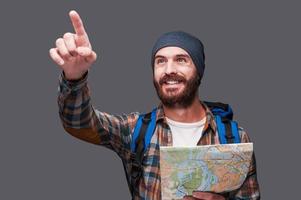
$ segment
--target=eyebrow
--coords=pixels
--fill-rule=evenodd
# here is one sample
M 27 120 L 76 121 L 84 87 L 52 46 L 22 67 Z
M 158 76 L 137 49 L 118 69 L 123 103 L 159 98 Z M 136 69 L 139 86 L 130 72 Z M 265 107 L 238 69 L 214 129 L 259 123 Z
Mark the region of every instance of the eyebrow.
M 191 57 L 187 54 L 178 54 L 174 56 L 178 58 L 179 57 L 185 57 L 191 59 Z M 154 59 L 161 58 L 165 58 L 165 56 L 159 55 L 158 55 L 154 57 L 156 58 Z
M 185 54 L 177 54 L 176 57 L 185 57 L 190 59 L 191 57 L 189 55 Z
M 155 59 L 159 58 L 163 58 L 165 57 L 161 55 L 157 55 L 156 57 L 155 55 Z

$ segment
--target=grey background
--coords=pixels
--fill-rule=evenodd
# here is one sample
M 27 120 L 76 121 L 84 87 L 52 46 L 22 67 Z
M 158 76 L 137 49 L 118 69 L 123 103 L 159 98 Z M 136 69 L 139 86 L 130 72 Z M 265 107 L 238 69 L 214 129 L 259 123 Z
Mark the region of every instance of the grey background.
M 99 56 L 90 73 L 89 82 L 92 89 L 93 103 L 98 109 L 111 113 L 127 113 L 133 111 L 147 112 L 159 102 L 152 84 L 152 72 L 150 66 L 150 51 L 155 40 L 162 33 L 173 30 L 184 30 L 197 36 L 204 42 L 206 57 L 206 71 L 200 91 L 202 99 L 230 103 L 241 126 L 247 130 L 255 145 L 258 174 L 263 199 L 295 199 L 299 196 L 300 168 L 299 144 L 301 139 L 299 122 L 300 116 L 300 30 L 300 3 L 296 1 L 194 1 L 151 1 L 145 2 L 137 0 L 119 1 L 56 1 L 14 1 L 1 1 L 0 11 L 1 35 L 1 76 L 0 80 L 1 97 L 0 184 L 0 199 L 130 199 L 122 166 L 118 157 L 107 149 L 80 141 L 65 133 L 59 121 L 56 102 L 58 77 L 61 70 L 49 59 L 48 50 L 53 47 L 56 38 L 73 29 L 68 17 L 68 10 L 76 9 L 82 17 L 94 48 Z

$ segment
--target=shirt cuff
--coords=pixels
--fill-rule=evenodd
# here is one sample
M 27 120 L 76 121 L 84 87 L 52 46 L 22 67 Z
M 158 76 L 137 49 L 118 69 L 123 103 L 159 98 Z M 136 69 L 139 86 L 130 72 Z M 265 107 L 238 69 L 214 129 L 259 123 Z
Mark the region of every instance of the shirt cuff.
M 63 93 L 67 92 L 67 93 L 71 92 L 75 92 L 83 88 L 87 83 L 88 75 L 88 71 L 82 76 L 83 77 L 77 80 L 67 80 L 65 76 L 63 70 L 59 78 L 59 92 L 63 92 Z

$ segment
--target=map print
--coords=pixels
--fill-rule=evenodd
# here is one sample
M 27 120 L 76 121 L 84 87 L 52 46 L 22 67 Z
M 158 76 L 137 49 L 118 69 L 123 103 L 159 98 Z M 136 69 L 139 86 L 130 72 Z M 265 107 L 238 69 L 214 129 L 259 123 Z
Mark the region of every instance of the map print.
M 247 175 L 252 158 L 253 150 L 253 143 L 237 143 L 239 144 L 207 145 L 192 147 L 160 147 L 160 163 L 162 200 L 181 199 L 186 195 L 191 195 L 193 191 L 206 191 L 218 193 L 226 192 L 234 190 L 240 187 L 243 183 Z

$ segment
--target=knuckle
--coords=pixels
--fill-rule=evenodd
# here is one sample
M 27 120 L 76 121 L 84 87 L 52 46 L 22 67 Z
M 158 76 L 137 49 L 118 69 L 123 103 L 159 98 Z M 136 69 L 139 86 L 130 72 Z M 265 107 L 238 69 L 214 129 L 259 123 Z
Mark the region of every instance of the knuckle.
M 53 57 L 55 57 L 57 53 L 55 48 L 52 48 L 49 50 L 49 54 Z
M 64 34 L 63 37 L 65 39 L 69 39 L 73 36 L 72 33 L 68 32 Z
M 75 51 L 76 49 L 76 47 L 75 42 L 70 41 L 66 40 L 65 42 L 66 46 L 69 51 Z
M 62 40 L 62 38 L 58 38 L 55 43 L 56 43 L 57 47 L 58 46 L 61 44 Z
M 52 55 L 53 53 L 54 48 L 50 48 L 52 49 L 49 49 L 49 54 Z

